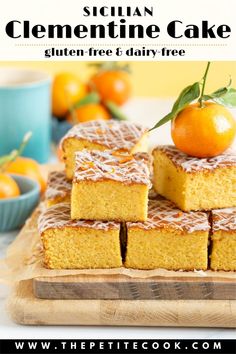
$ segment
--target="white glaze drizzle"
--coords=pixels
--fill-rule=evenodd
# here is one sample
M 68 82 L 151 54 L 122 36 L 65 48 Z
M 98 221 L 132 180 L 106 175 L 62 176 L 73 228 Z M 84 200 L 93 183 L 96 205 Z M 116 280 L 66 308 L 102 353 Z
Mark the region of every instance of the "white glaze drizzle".
M 71 182 L 67 180 L 66 175 L 64 171 L 54 171 L 49 173 L 47 184 L 47 188 L 45 193 L 45 197 L 47 200 L 51 200 L 57 197 L 64 197 L 68 195 L 70 195 L 72 186 Z
M 117 222 L 109 221 L 101 221 L 79 220 L 71 220 L 70 213 L 70 203 L 60 203 L 55 205 L 54 205 L 49 208 L 42 213 L 39 217 L 38 222 L 38 229 L 40 234 L 43 234 L 46 230 L 51 229 L 59 229 L 67 227 L 78 228 L 88 228 L 102 230 L 107 231 L 110 229 L 119 229 L 121 225 Z
M 107 121 L 101 120 L 95 120 L 97 121 L 92 121 L 78 124 L 71 128 L 66 135 L 62 138 L 61 142 L 61 146 L 63 146 L 64 141 L 69 138 L 74 138 L 78 139 L 85 140 L 105 146 L 109 149 L 122 150 L 130 152 L 148 130 L 144 127 L 140 125 L 129 122 L 120 122 L 116 120 L 111 120 Z
M 236 231 L 236 207 L 232 207 L 234 208 L 229 208 L 212 210 L 212 223 L 213 233 L 220 230 L 225 231 Z
M 215 157 L 209 158 L 198 158 L 189 156 L 178 150 L 175 146 L 168 145 L 159 146 L 154 149 L 154 151 L 161 151 L 166 154 L 167 157 L 175 164 L 182 169 L 187 172 L 196 172 L 206 170 L 213 170 L 217 168 L 226 167 L 236 166 L 236 151 L 232 149 L 228 150 L 224 153 Z
M 102 180 L 112 180 L 124 183 L 125 184 L 130 184 L 134 183 L 147 185 L 151 188 L 151 184 L 149 176 L 149 158 L 147 153 L 137 153 L 133 155 L 130 155 L 123 153 L 118 154 L 110 151 L 100 151 L 96 150 L 92 151 L 84 150 L 76 152 L 75 157 L 75 170 L 73 182 L 77 182 L 87 180 L 94 181 L 94 182 Z
M 149 200 L 148 214 L 148 218 L 146 222 L 127 222 L 127 229 L 138 228 L 146 230 L 155 229 L 172 229 L 177 230 L 183 232 L 190 233 L 198 231 L 207 231 L 210 227 L 208 221 L 207 214 L 203 212 L 184 212 L 179 209 L 171 202 L 162 198 L 157 197 L 159 198 L 155 200 Z

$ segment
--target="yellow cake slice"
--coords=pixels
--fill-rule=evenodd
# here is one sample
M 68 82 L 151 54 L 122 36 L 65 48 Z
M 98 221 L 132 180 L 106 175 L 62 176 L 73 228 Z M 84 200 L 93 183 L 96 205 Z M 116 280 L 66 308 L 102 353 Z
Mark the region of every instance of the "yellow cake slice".
M 47 201 L 47 206 L 49 207 L 55 204 L 65 202 L 70 202 L 72 183 L 68 180 L 64 171 L 54 171 L 49 173 L 45 195 L 46 203 Z
M 196 210 L 207 210 L 219 208 L 223 208 L 236 206 L 236 152 L 232 150 L 228 150 L 222 155 L 211 158 L 193 158 L 179 151 L 173 146 L 159 146 L 153 150 L 154 170 L 154 180 L 153 182 L 155 190 L 161 195 L 174 202 L 180 208 L 185 211 Z
M 228 208 L 224 209 L 212 210 L 212 234 L 211 236 L 212 246 L 210 258 L 210 265 L 211 269 L 216 270 L 232 271 L 236 271 L 236 208 Z
M 97 120 L 78 124 L 73 127 L 65 136 L 61 141 L 61 147 L 63 152 L 63 156 L 65 164 L 67 178 L 72 180 L 74 172 L 74 155 L 76 151 L 80 151 L 84 149 L 93 150 L 116 150 L 120 152 L 127 152 L 132 154 L 141 151 L 147 151 L 147 128 L 146 128 L 134 123 L 124 121 L 120 122 L 116 120 L 111 120 L 107 121 L 101 120 Z
M 150 185 L 149 174 L 149 156 L 145 153 L 137 153 L 133 155 L 108 151 L 90 151 L 84 150 L 75 153 L 75 172 L 72 186 L 71 203 L 71 219 L 103 220 L 130 221 L 144 221 L 147 217 L 148 193 Z
M 98 268 L 112 268 L 122 266 L 121 250 L 120 245 L 120 224 L 116 222 L 88 221 L 74 221 L 70 219 L 70 203 L 61 203 L 53 206 L 44 211 L 39 218 L 38 226 L 44 250 L 44 263 L 47 268 L 54 269 L 75 269 Z
M 127 231 L 127 248 L 126 253 L 125 266 L 129 268 L 142 269 L 148 269 L 163 268 L 169 270 L 206 270 L 208 263 L 208 238 L 209 226 L 207 214 L 203 212 L 192 212 L 186 213 L 175 207 L 173 203 L 163 198 L 149 201 L 148 218 L 146 222 L 139 222 L 135 223 L 131 222 L 126 223 Z

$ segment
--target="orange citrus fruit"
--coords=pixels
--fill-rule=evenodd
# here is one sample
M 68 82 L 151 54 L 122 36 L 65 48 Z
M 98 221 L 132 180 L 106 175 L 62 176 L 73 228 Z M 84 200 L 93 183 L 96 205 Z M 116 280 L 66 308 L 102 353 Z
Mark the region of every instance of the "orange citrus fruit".
M 12 162 L 11 162 L 7 168 L 7 172 L 25 176 L 31 178 L 35 180 L 39 183 L 41 190 L 41 192 L 44 192 L 46 188 L 46 183 L 42 175 L 39 164 L 34 160 L 29 158 L 23 157 L 18 157 Z
M 87 86 L 75 75 L 71 73 L 61 73 L 56 75 L 53 82 L 52 89 L 52 111 L 54 115 L 58 117 L 62 117 L 66 115 L 71 106 L 77 102 L 84 97 L 87 93 Z
M 82 106 L 74 110 L 73 114 L 73 118 L 71 114 L 67 115 L 67 120 L 70 122 L 78 122 L 78 123 L 90 121 L 95 120 L 106 120 L 110 119 L 110 115 L 106 109 L 105 107 L 100 104 L 96 103 L 91 103 Z
M 117 104 L 117 105 L 121 105 L 126 102 L 129 98 L 131 94 L 131 86 L 129 74 L 127 72 L 120 70 L 113 70 L 109 71 L 102 71 L 97 73 L 91 78 L 90 85 L 91 89 L 96 91 L 100 94 L 102 101 L 111 101 Z
M 20 195 L 20 190 L 17 184 L 13 178 L 7 174 L 5 173 L 0 173 L 0 199 L 11 198 L 16 197 Z
M 204 102 L 204 106 L 201 108 L 199 103 L 190 105 L 183 109 L 172 122 L 171 134 L 175 145 L 178 149 L 191 156 L 202 158 L 207 157 L 214 157 L 224 152 L 228 148 L 229 148 L 233 141 L 236 133 L 236 122 L 231 113 L 223 106 L 219 104 L 211 102 Z

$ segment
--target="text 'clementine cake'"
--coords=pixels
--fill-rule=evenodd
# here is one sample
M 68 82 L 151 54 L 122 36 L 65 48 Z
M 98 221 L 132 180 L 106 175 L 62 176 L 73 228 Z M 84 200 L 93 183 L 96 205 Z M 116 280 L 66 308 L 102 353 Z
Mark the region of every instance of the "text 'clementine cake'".
M 212 233 L 211 237 L 212 243 L 212 248 L 210 258 L 210 263 L 211 269 L 215 270 L 236 271 L 236 208 L 228 208 L 224 209 L 212 210 Z
M 52 269 L 67 269 L 108 268 L 121 267 L 122 261 L 120 243 L 120 224 L 116 222 L 88 221 L 74 221 L 70 219 L 70 207 L 69 203 L 61 203 L 53 206 L 44 211 L 39 218 L 38 225 L 44 250 L 44 262 L 46 267 Z
M 170 201 L 163 199 L 149 200 L 148 218 L 146 222 L 140 222 L 136 223 L 130 222 L 126 223 L 127 231 L 127 245 L 125 266 L 129 268 L 144 269 L 149 269 L 162 268 L 170 270 L 192 270 L 197 269 L 206 270 L 208 263 L 208 234 L 210 227 L 208 221 L 207 214 L 203 212 L 191 212 L 187 213 L 180 210 Z
M 153 182 L 155 190 L 161 195 L 174 202 L 180 208 L 185 211 L 196 210 L 209 210 L 217 208 L 223 208 L 236 206 L 236 151 L 229 150 L 223 154 L 212 158 L 193 158 L 179 151 L 173 146 L 159 146 L 153 150 L 154 164 L 154 180 Z
M 144 221 L 147 217 L 148 191 L 150 186 L 149 173 L 149 156 L 145 153 L 138 153 L 131 155 L 107 151 L 90 151 L 85 150 L 75 153 L 75 172 L 72 186 L 71 205 L 71 219 L 107 220 L 126 221 Z
M 121 122 L 114 120 L 104 121 L 98 120 L 78 124 L 71 128 L 61 141 L 61 147 L 63 152 L 63 156 L 65 164 L 67 178 L 72 180 L 74 171 L 74 155 L 76 151 L 80 151 L 84 149 L 91 150 L 116 150 L 122 152 L 127 152 L 131 154 L 141 151 L 147 151 L 147 129 L 140 125 L 129 122 Z

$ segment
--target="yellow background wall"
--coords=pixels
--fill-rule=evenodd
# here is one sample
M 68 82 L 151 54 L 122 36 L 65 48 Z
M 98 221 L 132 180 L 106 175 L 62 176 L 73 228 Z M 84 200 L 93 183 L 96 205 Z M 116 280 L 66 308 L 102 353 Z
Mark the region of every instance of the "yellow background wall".
M 206 66 L 206 62 L 131 62 L 130 64 L 132 71 L 133 93 L 136 96 L 169 97 L 176 96 L 183 87 L 193 82 L 201 79 Z M 62 71 L 69 71 L 74 72 L 80 76 L 85 81 L 93 71 L 88 66 L 86 62 L 55 62 L 0 62 L 0 66 L 10 66 L 44 70 L 52 74 Z M 236 87 L 236 62 L 213 62 L 208 76 L 207 93 L 228 83 L 230 74 L 232 78 L 234 87 Z

